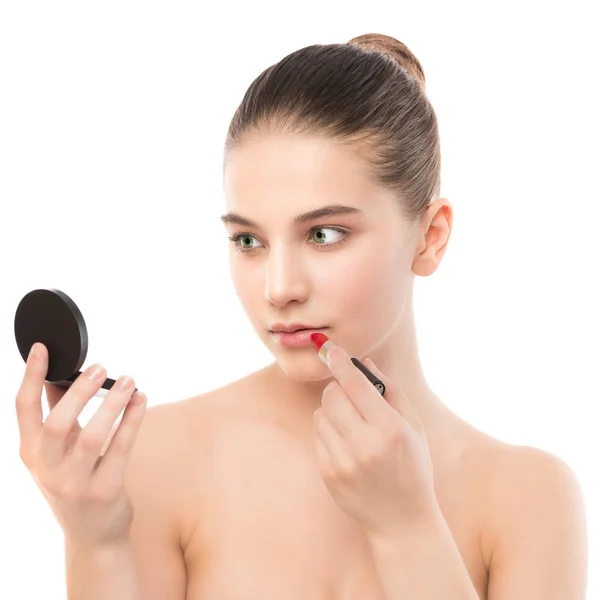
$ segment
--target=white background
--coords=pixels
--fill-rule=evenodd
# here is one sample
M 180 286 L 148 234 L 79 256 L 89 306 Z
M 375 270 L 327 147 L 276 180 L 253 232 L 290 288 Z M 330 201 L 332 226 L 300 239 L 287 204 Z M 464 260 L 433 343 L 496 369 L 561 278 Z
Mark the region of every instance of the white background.
M 249 84 L 262 70 L 298 48 L 315 43 L 342 43 L 361 33 L 382 32 L 405 42 L 425 67 L 428 95 L 438 115 L 442 144 L 442 192 L 456 208 L 453 234 L 441 267 L 431 278 L 417 278 L 415 300 L 420 353 L 430 385 L 453 410 L 482 431 L 510 443 L 534 446 L 558 455 L 574 469 L 585 493 L 589 528 L 589 599 L 600 597 L 600 536 L 598 462 L 599 277 L 598 106 L 598 50 L 591 2 L 548 3 L 382 2 L 225 3 L 175 2 L 31 2 L 3 1 L 0 10 L 0 257 L 2 269 L 0 304 L 0 428 L 1 486 L 0 507 L 1 598 L 65 598 L 62 532 L 25 466 L 21 463 L 14 400 L 24 369 L 13 333 L 14 312 L 22 296 L 36 288 L 58 288 L 75 300 L 86 320 L 90 341 L 86 365 L 102 361 L 112 378 L 131 373 L 151 405 L 171 402 L 214 389 L 267 365 L 274 358 L 257 338 L 235 295 L 229 276 L 227 234 L 218 217 L 225 212 L 221 175 L 222 148 L 229 121 Z M 102 400 L 95 397 L 81 416 L 86 423 Z

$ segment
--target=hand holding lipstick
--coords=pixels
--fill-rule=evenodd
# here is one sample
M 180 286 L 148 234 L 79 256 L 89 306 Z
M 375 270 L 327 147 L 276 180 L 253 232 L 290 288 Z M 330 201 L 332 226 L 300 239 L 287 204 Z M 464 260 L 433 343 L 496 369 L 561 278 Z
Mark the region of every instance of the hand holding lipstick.
M 369 359 L 363 362 L 386 386 L 385 399 L 356 366 L 342 347 L 327 339 L 325 335 L 317 333 L 311 336 L 321 359 L 329 368 L 335 379 L 323 391 L 321 407 L 315 411 L 316 444 L 320 470 L 325 484 L 336 502 L 343 510 L 363 526 L 368 535 L 379 536 L 399 533 L 408 525 L 438 517 L 441 513 L 434 490 L 433 467 L 423 426 L 419 416 L 398 384 L 380 372 Z

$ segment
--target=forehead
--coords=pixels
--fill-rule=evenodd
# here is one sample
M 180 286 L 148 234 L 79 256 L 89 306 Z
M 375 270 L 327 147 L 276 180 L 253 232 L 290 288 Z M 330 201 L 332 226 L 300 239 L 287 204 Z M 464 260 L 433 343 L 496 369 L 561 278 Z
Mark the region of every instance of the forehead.
M 374 183 L 363 160 L 349 147 L 324 138 L 305 135 L 270 135 L 257 135 L 229 151 L 226 157 L 223 174 L 223 188 L 227 210 L 260 219 L 274 212 L 292 215 L 326 205 L 337 204 L 351 205 L 361 209 L 377 210 L 378 197 L 383 192 Z

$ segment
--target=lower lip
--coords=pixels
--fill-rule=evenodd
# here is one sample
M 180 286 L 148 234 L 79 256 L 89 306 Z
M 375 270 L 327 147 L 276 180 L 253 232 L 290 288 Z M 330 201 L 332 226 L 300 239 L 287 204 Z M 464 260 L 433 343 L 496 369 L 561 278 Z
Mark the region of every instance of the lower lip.
M 313 329 L 301 330 L 289 333 L 285 332 L 271 332 L 279 344 L 286 347 L 301 347 L 312 343 L 311 334 L 325 331 L 328 328 L 323 328 L 321 329 Z

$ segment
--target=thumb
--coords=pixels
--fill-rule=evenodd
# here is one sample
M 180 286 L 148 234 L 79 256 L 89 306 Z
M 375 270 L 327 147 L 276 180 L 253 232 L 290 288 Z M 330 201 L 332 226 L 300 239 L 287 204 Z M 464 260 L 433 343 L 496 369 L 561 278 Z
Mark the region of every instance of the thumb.
M 49 354 L 47 348 L 42 343 L 41 346 L 39 359 L 41 370 L 44 374 L 44 387 L 46 394 L 47 403 L 51 412 L 68 390 L 57 386 L 45 380 L 48 368 Z M 67 438 L 67 448 L 72 448 L 79 434 L 83 430 L 77 419 Z
M 39 343 L 40 355 L 39 359 L 41 371 L 44 373 L 44 387 L 49 408 L 52 410 L 65 394 L 67 390 L 60 388 L 45 380 L 46 375 L 48 370 L 49 354 L 48 350 L 44 344 Z

